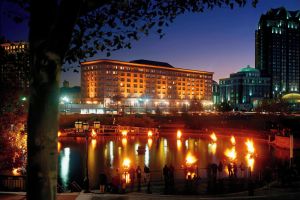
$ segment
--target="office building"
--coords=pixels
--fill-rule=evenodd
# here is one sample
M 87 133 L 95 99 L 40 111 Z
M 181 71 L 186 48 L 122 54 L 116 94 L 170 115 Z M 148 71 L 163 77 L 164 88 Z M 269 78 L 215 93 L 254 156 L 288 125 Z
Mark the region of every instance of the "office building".
M 241 69 L 239 72 L 230 74 L 230 78 L 224 78 L 219 80 L 220 96 L 220 102 L 227 102 L 236 110 L 250 110 L 261 100 L 265 98 L 270 98 L 270 77 L 261 77 L 259 70 L 258 70 L 249 66 Z
M 299 92 L 300 86 L 299 77 L 300 79 L 300 10 L 296 11 L 288 11 L 284 8 L 270 9 L 267 13 L 261 16 L 255 35 L 256 44 L 255 45 L 255 62 L 256 68 L 260 70 L 263 76 L 271 78 L 271 86 L 270 84 L 271 97 L 278 97 L 291 92 Z
M 0 80 L 1 86 L 5 87 L 14 88 L 25 89 L 29 87 L 29 64 L 28 43 L 26 42 L 8 42 L 0 45 L 3 50 L 3 63 L 0 64 Z

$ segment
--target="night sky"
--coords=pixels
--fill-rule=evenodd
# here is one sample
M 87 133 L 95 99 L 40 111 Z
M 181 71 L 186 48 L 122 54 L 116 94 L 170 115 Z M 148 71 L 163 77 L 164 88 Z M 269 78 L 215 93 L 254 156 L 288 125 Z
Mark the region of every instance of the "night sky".
M 203 13 L 195 14 L 188 13 L 177 17 L 174 23 L 164 29 L 166 34 L 163 39 L 159 39 L 158 35 L 153 34 L 136 42 L 133 42 L 131 50 L 126 49 L 113 52 L 109 59 L 128 61 L 138 59 L 144 59 L 167 62 L 176 67 L 204 70 L 214 72 L 214 80 L 218 81 L 220 78 L 227 77 L 232 73 L 249 64 L 254 68 L 255 58 L 255 31 L 261 14 L 266 13 L 269 9 L 283 6 L 290 10 L 300 10 L 300 0 L 260 0 L 256 9 L 248 5 L 243 8 L 236 8 L 233 10 L 222 8 L 217 8 L 211 11 L 208 10 Z M 27 40 L 28 32 L 27 23 L 16 24 L 3 13 L 9 9 L 12 10 L 15 8 L 7 4 L 2 4 L 2 6 L 0 1 L 0 35 L 12 41 L 19 40 Z M 80 85 L 80 73 L 67 72 L 62 75 L 62 80 L 69 80 L 71 85 Z M 92 59 L 106 58 L 105 54 L 100 54 Z

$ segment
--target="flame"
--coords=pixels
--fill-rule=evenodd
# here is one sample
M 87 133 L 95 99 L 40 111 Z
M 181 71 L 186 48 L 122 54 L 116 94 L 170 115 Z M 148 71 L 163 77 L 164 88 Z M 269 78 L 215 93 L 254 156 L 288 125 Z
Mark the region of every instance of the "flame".
M 232 149 L 226 149 L 225 151 L 225 155 L 232 161 L 234 161 L 236 159 L 237 155 L 235 148 L 235 147 L 230 148 Z
M 217 154 L 216 153 L 217 144 L 215 143 L 209 143 L 208 146 L 208 151 L 213 154 Z
M 21 175 L 20 170 L 22 168 L 13 168 L 12 172 L 14 176 L 18 176 Z
M 182 146 L 182 141 L 178 139 L 177 142 L 177 149 L 180 150 Z
M 153 135 L 152 131 L 150 129 L 148 132 L 148 137 L 152 137 Z
M 218 141 L 217 140 L 217 138 L 214 132 L 210 135 L 210 137 L 213 141 L 214 142 Z
M 129 169 L 130 165 L 131 162 L 129 158 L 125 158 L 123 161 L 123 168 L 126 169 L 124 170 Z
M 235 146 L 236 142 L 235 137 L 233 136 L 231 136 L 230 140 L 233 146 L 234 144 Z
M 191 153 L 188 153 L 186 159 L 186 165 L 190 166 L 190 165 L 194 164 L 197 160 Z
M 249 153 L 246 155 L 246 158 L 247 164 L 251 171 L 253 171 L 254 165 L 254 160 L 255 162 L 253 155 Z
M 121 136 L 127 136 L 128 131 L 126 130 L 122 130 L 121 134 L 123 135 Z
M 93 136 L 93 138 L 97 136 L 97 135 L 94 129 L 92 129 L 91 136 L 92 138 Z
M 60 137 L 61 135 L 61 131 L 58 131 L 57 136 Z
M 179 129 L 177 132 L 177 139 L 180 139 L 182 135 L 182 133 Z
M 247 139 L 246 143 L 244 144 L 246 144 L 248 153 L 253 154 L 255 150 L 254 145 L 252 140 Z
M 122 145 L 125 146 L 127 145 L 127 138 L 122 138 Z
M 92 142 L 92 148 L 95 149 L 97 142 L 97 140 L 96 139 L 92 139 L 91 144 Z
M 148 145 L 150 149 L 151 147 L 153 142 L 152 138 L 148 138 Z

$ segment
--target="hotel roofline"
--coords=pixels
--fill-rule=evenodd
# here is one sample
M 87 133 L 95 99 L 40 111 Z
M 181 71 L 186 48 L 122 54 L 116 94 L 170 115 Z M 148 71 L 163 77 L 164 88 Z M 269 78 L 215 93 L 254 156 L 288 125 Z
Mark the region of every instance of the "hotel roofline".
M 87 65 L 103 63 L 109 63 L 125 65 L 131 66 L 144 67 L 160 69 L 163 69 L 177 71 L 187 72 L 198 73 L 203 73 L 212 75 L 215 73 L 213 72 L 212 72 L 196 70 L 187 69 L 174 67 L 174 68 L 162 66 L 153 65 L 149 64 L 140 64 L 129 62 L 120 61 L 116 60 L 98 59 L 99 60 L 88 61 L 80 63 L 82 65 Z

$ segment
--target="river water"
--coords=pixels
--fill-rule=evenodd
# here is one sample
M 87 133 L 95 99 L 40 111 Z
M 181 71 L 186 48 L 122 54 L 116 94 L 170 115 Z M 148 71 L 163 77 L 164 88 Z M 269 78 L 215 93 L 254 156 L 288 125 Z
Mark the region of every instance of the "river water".
M 217 164 L 221 161 L 227 163 L 230 159 L 225 154 L 226 149 L 235 149 L 236 155 L 235 162 L 239 165 L 243 162 L 246 166 L 248 162 L 246 157 L 248 153 L 246 144 L 247 138 L 240 137 L 236 137 L 236 145 L 231 144 L 230 137 L 222 136 L 218 136 L 218 140 L 214 143 L 209 137 L 187 137 L 179 139 L 168 137 L 154 137 L 150 138 L 143 136 L 112 137 L 106 136 L 97 137 L 97 139 L 88 139 L 88 167 L 90 183 L 91 188 L 98 188 L 98 178 L 100 173 L 105 173 L 110 177 L 118 167 L 122 172 L 122 164 L 125 158 L 130 159 L 130 164 L 135 167 L 140 166 L 143 170 L 144 164 L 150 167 L 152 180 L 162 181 L 162 169 L 165 164 L 174 166 L 176 170 L 176 178 L 180 179 L 184 177 L 183 168 L 188 153 L 192 154 L 196 159 L 195 165 L 198 166 L 200 176 L 206 177 L 206 167 L 211 163 Z M 58 161 L 58 182 L 63 188 L 68 188 L 71 182 L 75 181 L 82 186 L 83 181 L 85 174 L 86 142 L 85 138 L 60 138 L 58 145 L 59 158 Z M 267 166 L 272 166 L 272 164 L 280 160 L 289 160 L 289 151 L 274 148 L 265 141 L 253 139 L 255 151 L 253 154 L 254 163 L 252 169 L 255 172 Z M 139 154 L 137 150 L 140 146 L 144 147 L 146 152 Z

